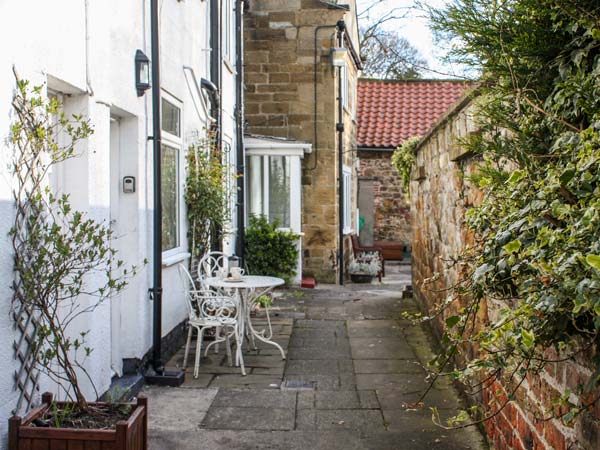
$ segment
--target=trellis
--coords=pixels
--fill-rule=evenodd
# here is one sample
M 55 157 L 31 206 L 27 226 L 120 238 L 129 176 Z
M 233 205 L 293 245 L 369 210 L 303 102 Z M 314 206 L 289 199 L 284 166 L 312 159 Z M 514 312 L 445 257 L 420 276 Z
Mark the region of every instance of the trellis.
M 18 414 L 32 407 L 35 399 L 35 395 L 39 390 L 39 383 L 40 371 L 36 367 L 36 361 L 35 354 L 37 351 L 35 343 L 35 337 L 38 324 L 32 311 L 24 305 L 20 305 L 12 314 L 15 324 L 16 331 L 19 335 L 13 344 L 15 358 L 19 363 L 19 367 L 13 374 L 15 385 L 15 390 L 19 390 L 19 397 L 15 408 L 12 414 Z

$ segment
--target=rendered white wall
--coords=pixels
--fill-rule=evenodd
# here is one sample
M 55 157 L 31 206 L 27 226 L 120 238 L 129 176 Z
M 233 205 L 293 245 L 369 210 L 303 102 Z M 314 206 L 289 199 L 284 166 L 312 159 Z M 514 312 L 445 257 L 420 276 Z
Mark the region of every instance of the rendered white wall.
M 82 156 L 61 166 L 60 184 L 71 194 L 73 204 L 99 220 L 110 221 L 110 117 L 118 119 L 121 131 L 118 176 L 131 175 L 136 177 L 136 194 L 119 194 L 118 221 L 115 227 L 118 238 L 115 244 L 126 263 L 140 265 L 145 258 L 152 259 L 152 144 L 146 139 L 151 132 L 151 91 L 141 98 L 137 96 L 134 83 L 134 54 L 140 48 L 150 57 L 149 0 L 130 2 L 118 0 L 89 1 L 81 0 L 22 0 L 0 2 L 0 37 L 3 43 L 0 52 L 0 111 L 9 111 L 14 85 L 12 66 L 16 67 L 22 77 L 38 84 L 45 82 L 54 90 L 65 95 L 65 111 L 83 113 L 92 121 L 96 133 L 81 148 Z M 194 86 L 187 80 L 182 66 L 192 66 L 198 80 L 209 77 L 208 54 L 208 1 L 161 1 L 160 18 L 162 87 L 183 102 L 183 135 L 185 148 L 206 125 L 206 118 Z M 6 446 L 6 424 L 17 397 L 11 374 L 18 367 L 13 357 L 12 343 L 15 336 L 9 314 L 12 276 L 12 253 L 7 235 L 13 220 L 12 181 L 5 164 L 0 164 L 0 365 L 3 369 L 0 379 L 0 450 Z M 152 306 L 147 293 L 152 281 L 152 274 L 149 266 L 143 267 L 112 307 L 117 309 L 120 340 L 118 348 L 122 358 L 140 358 L 150 349 L 152 340 Z M 77 327 L 90 330 L 89 344 L 94 350 L 87 364 L 97 390 L 103 393 L 111 382 L 111 305 L 107 303 L 78 322 Z M 163 336 L 187 317 L 187 312 L 176 265 L 163 267 Z M 234 137 L 233 113 L 235 94 L 235 74 L 224 70 L 223 85 L 224 133 Z M 10 152 L 6 142 L 12 118 L 6 112 L 0 115 L 0 160 L 6 161 Z M 41 388 L 58 392 L 51 383 L 44 381 Z M 187 248 L 186 229 L 182 228 L 182 246 Z M 92 389 L 89 385 L 86 389 L 91 398 Z

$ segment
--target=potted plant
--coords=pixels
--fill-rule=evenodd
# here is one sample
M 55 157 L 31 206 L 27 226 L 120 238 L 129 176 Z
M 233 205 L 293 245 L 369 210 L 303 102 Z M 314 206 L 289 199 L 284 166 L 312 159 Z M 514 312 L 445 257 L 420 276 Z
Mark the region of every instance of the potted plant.
M 68 196 L 55 193 L 49 188 L 48 174 L 53 166 L 76 156 L 77 145 L 93 133 L 90 124 L 80 116 L 65 117 L 55 99 L 43 98 L 41 87 L 30 88 L 29 83 L 17 78 L 17 88 L 12 102 L 16 118 L 12 127 L 10 139 L 13 148 L 12 169 L 14 180 L 15 221 L 10 233 L 13 248 L 14 274 L 12 306 L 17 327 L 27 345 L 22 369 L 35 374 L 43 373 L 55 383 L 66 401 L 55 401 L 49 393 L 42 395 L 42 404 L 22 417 L 14 416 L 9 421 L 9 450 L 37 448 L 61 448 L 142 450 L 147 448 L 147 406 L 145 398 L 138 399 L 137 404 L 88 403 L 83 382 L 92 387 L 98 397 L 85 363 L 93 351 L 86 340 L 90 332 L 77 326 L 79 316 L 90 313 L 103 302 L 126 287 L 127 281 L 136 271 L 135 267 L 126 268 L 110 245 L 111 231 L 107 226 L 90 218 L 83 212 L 73 210 Z M 29 404 L 33 398 L 30 393 L 27 397 Z
M 381 263 L 379 257 L 375 255 L 362 254 L 359 258 L 351 260 L 348 271 L 352 282 L 357 283 L 370 283 L 373 277 L 377 275 L 381 270 Z

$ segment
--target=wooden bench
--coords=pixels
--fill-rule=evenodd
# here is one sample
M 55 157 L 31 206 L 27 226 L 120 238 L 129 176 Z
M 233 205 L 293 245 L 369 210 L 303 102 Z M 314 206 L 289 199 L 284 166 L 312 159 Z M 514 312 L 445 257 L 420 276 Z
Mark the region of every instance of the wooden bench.
M 373 246 L 381 248 L 383 257 L 384 260 L 393 261 L 400 261 L 404 259 L 404 254 L 406 249 L 406 245 L 401 242 L 395 241 L 375 241 Z

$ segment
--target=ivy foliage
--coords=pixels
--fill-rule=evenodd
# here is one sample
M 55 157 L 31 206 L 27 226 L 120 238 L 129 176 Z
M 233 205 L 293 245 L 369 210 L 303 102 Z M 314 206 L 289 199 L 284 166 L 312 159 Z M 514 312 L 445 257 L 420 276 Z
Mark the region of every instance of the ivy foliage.
M 298 256 L 297 240 L 300 236 L 292 232 L 280 229 L 278 221 L 270 223 L 265 216 L 251 216 L 245 235 L 245 258 L 249 273 L 255 275 L 273 276 L 283 278 L 287 285 L 296 272 Z
M 461 259 L 472 268 L 455 287 L 454 293 L 437 312 L 445 317 L 446 331 L 443 337 L 443 351 L 434 361 L 438 373 L 446 373 L 467 385 L 474 394 L 501 379 L 509 391 L 507 398 L 470 414 L 477 421 L 487 419 L 509 402 L 528 375 L 542 372 L 548 363 L 582 356 L 589 359 L 594 372 L 589 382 L 577 388 L 583 399 L 571 404 L 568 393 L 554 402 L 562 407 L 545 411 L 546 417 L 560 417 L 568 423 L 598 399 L 596 389 L 600 383 L 600 204 L 600 6 L 596 0 L 507 0 L 458 0 L 443 9 L 430 11 L 438 37 L 456 43 L 450 57 L 455 61 L 470 65 L 481 72 L 479 124 L 482 132 L 470 136 L 463 144 L 485 160 L 473 181 L 486 193 L 482 204 L 468 211 L 468 222 L 477 235 L 475 248 L 467 249 Z M 484 302 L 494 305 L 490 323 L 480 327 L 478 313 Z M 449 422 L 455 426 L 470 418 L 464 411 Z M 460 363 L 455 370 L 449 368 L 453 361 Z M 474 357 L 468 349 L 478 348 Z
M 187 153 L 187 174 L 184 199 L 186 203 L 189 227 L 188 231 L 190 250 L 193 256 L 201 256 L 210 246 L 210 239 L 220 240 L 226 232 L 226 228 L 230 219 L 230 205 L 232 180 L 236 178 L 229 173 L 230 167 L 222 162 L 222 155 L 216 146 L 214 133 L 208 132 L 207 136 L 199 141 L 196 145 L 190 146 Z
M 420 140 L 420 137 L 416 136 L 406 140 L 393 152 L 391 160 L 394 166 L 400 175 L 403 184 L 404 192 L 409 193 L 410 189 L 411 171 L 416 160 L 415 153 L 416 146 Z

